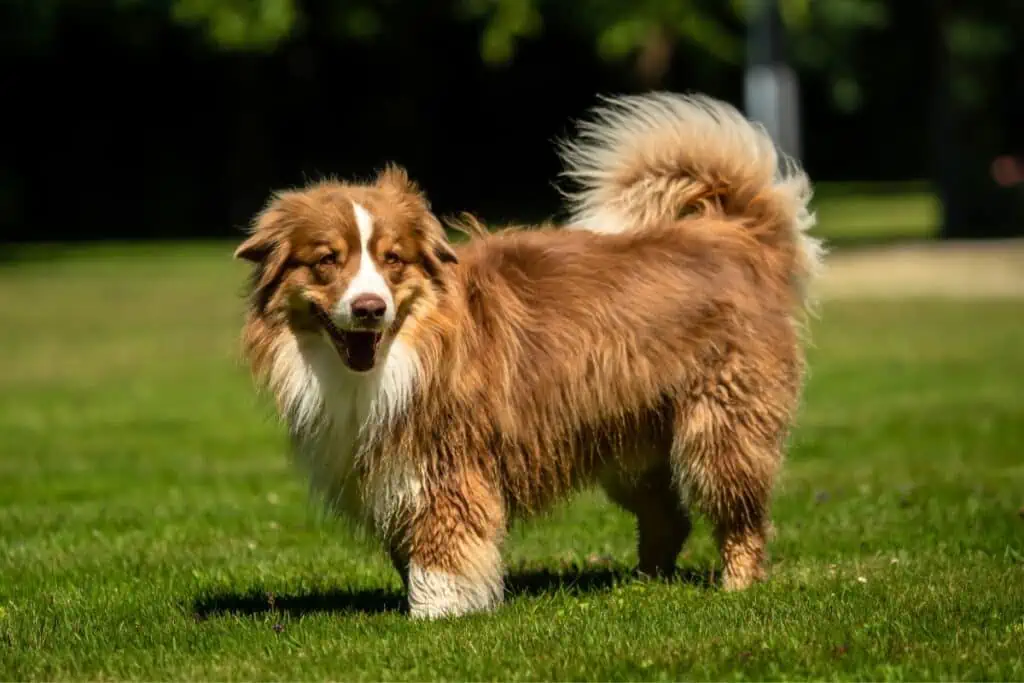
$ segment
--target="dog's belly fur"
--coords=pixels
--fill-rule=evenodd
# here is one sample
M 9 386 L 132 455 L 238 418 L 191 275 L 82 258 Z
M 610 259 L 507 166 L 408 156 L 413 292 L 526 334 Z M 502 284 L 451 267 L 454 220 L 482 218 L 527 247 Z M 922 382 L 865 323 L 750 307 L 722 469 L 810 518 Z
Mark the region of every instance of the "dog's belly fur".
M 534 441 L 517 443 L 494 453 L 494 464 L 489 475 L 506 484 L 504 496 L 510 516 L 525 518 L 544 511 L 578 490 L 613 479 L 631 479 L 668 460 L 671 441 L 671 410 L 665 407 L 660 410 L 650 411 L 639 417 L 576 429 L 570 438 L 554 441 L 542 452 Z
M 387 538 L 406 525 L 437 488 L 445 488 L 452 478 L 442 474 L 468 470 L 500 495 L 506 519 L 529 518 L 583 488 L 596 484 L 632 481 L 668 462 L 672 442 L 671 431 L 673 409 L 668 401 L 657 409 L 644 411 L 638 416 L 621 416 L 591 425 L 569 425 L 567 436 L 545 440 L 515 438 L 511 430 L 490 435 L 476 443 L 462 441 L 459 453 L 450 459 L 433 447 L 435 440 L 420 439 L 421 447 L 409 449 L 410 440 L 418 439 L 424 426 L 416 420 L 417 403 L 409 406 L 410 414 L 399 420 L 388 430 L 363 429 L 369 410 L 355 400 L 341 402 L 346 410 L 314 429 L 293 431 L 293 457 L 311 474 L 311 483 L 333 510 L 368 531 Z M 465 417 L 452 412 L 447 424 L 465 423 Z

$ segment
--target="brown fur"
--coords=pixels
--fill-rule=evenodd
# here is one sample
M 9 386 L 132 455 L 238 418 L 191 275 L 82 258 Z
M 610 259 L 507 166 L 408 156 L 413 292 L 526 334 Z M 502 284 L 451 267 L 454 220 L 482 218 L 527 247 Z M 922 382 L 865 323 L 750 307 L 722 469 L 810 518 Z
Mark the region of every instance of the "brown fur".
M 622 229 L 509 229 L 489 236 L 469 218 L 469 242 L 450 249 L 421 192 L 396 168 L 369 184 L 324 183 L 280 196 L 261 216 L 239 255 L 257 263 L 244 339 L 255 371 L 275 392 L 300 451 L 312 450 L 313 482 L 336 506 L 380 535 L 407 583 L 413 615 L 433 617 L 491 608 L 501 600 L 500 547 L 509 519 L 541 510 L 583 485 L 600 482 L 611 498 L 638 517 L 640 571 L 669 574 L 690 530 L 690 506 L 710 518 L 722 552 L 725 588 L 744 588 L 765 575 L 765 540 L 771 491 L 798 403 L 804 366 L 799 333 L 812 261 L 799 229 L 801 200 L 762 169 L 766 159 L 733 158 L 751 152 L 716 144 L 712 135 L 705 165 L 716 170 L 715 154 L 731 163 L 734 176 L 713 176 L 673 137 L 666 152 L 677 167 L 662 167 L 640 152 L 631 171 L 590 179 L 592 194 L 608 191 L 598 207 L 611 206 Z M 390 335 L 413 353 L 417 369 L 409 398 L 397 409 L 381 412 L 366 407 L 367 424 L 339 443 L 354 442 L 351 462 L 322 434 L 332 415 L 299 421 L 288 372 L 280 369 L 281 345 L 297 334 L 317 334 L 304 300 L 334 301 L 352 276 L 343 256 L 327 272 L 315 264 L 321 243 L 330 243 L 342 255 L 354 240 L 348 201 L 359 201 L 374 215 L 375 239 L 382 251 L 398 244 L 404 264 L 386 272 L 400 312 Z M 632 139 L 615 154 L 605 147 L 571 151 L 605 159 L 609 168 L 643 145 Z M 656 137 L 690 125 L 685 107 L 675 119 L 653 117 L 646 131 Z M 340 384 L 371 383 L 370 395 L 393 380 L 347 377 Z M 747 124 L 724 116 L 712 122 L 724 131 Z M 703 101 L 714 114 L 724 105 Z

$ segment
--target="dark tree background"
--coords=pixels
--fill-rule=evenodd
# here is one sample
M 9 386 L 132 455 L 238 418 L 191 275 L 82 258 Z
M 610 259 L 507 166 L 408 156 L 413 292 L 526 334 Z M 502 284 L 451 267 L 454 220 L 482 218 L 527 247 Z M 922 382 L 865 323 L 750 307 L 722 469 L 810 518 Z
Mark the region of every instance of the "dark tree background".
M 601 94 L 657 88 L 704 91 L 741 105 L 747 2 L 713 0 L 362 0 L 6 0 L 0 7 L 0 82 L 7 122 L 0 160 L 0 241 L 233 235 L 246 223 L 272 190 L 324 175 L 367 175 L 391 159 L 403 163 L 426 188 L 439 212 L 476 211 L 489 221 L 538 219 L 557 213 L 560 200 L 553 186 L 559 169 L 552 144 Z M 949 0 L 780 0 L 789 52 L 800 75 L 804 162 L 816 180 L 892 181 L 927 178 L 937 184 L 947 209 L 945 235 L 986 236 L 1021 232 L 1020 186 L 1002 189 L 991 179 L 990 162 L 1001 153 L 1024 155 L 1022 131 L 1024 4 L 1009 0 L 956 3 Z

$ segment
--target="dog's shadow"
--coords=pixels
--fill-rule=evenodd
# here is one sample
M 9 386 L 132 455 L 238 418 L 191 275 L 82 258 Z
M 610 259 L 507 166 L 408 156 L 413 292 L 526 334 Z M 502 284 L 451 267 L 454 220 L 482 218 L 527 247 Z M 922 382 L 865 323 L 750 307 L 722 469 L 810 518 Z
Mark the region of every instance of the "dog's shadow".
M 213 593 L 196 599 L 191 606 L 196 621 L 224 615 L 255 616 L 279 612 L 294 617 L 320 612 L 378 614 L 391 612 L 402 613 L 406 611 L 405 595 L 400 592 L 391 590 L 331 590 L 282 595 L 253 588 L 246 592 Z M 562 593 L 581 595 L 609 591 L 617 586 L 639 579 L 635 571 L 619 566 L 596 568 L 591 567 L 560 571 L 546 569 L 513 571 L 506 578 L 506 597 L 538 596 Z M 672 577 L 658 580 L 706 588 L 713 586 L 715 582 L 714 572 L 709 569 L 680 568 Z

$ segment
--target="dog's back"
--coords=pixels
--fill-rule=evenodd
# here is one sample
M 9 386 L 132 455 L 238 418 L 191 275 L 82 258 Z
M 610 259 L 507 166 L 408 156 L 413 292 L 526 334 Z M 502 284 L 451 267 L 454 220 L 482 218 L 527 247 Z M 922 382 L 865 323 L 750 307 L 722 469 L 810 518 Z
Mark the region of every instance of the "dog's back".
M 665 398 L 695 394 L 734 354 L 757 366 L 744 370 L 783 380 L 799 375 L 799 349 L 792 320 L 793 297 L 787 284 L 777 280 L 748 240 L 730 240 L 728 220 L 712 216 L 610 235 L 560 229 L 502 232 L 476 240 L 460 251 L 457 289 L 468 295 L 454 298 L 462 318 L 450 325 L 459 329 L 442 371 L 455 391 L 451 397 L 453 414 L 470 409 L 485 416 L 507 442 L 544 440 L 536 449 L 567 460 L 564 469 L 587 469 L 574 474 L 572 481 L 588 478 L 591 468 L 614 454 L 598 453 L 599 457 L 579 458 L 573 452 L 580 427 L 603 425 L 610 442 L 625 438 L 636 429 L 632 423 L 649 423 L 651 411 L 664 411 Z M 542 500 L 521 500 L 526 507 L 544 506 L 546 499 L 564 494 L 555 480 Z M 778 396 L 775 401 L 788 407 L 793 398 Z M 465 377 L 485 377 L 486 382 L 465 381 Z

